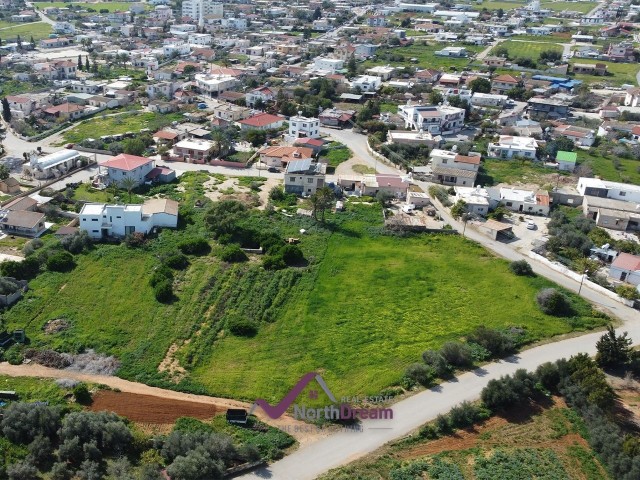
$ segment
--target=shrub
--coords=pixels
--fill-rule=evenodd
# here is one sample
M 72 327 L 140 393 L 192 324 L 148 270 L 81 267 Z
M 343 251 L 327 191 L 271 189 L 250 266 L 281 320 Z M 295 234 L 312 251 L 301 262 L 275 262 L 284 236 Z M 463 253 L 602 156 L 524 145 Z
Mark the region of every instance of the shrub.
M 23 253 L 27 256 L 31 255 L 36 250 L 42 247 L 43 243 L 41 239 L 40 238 L 36 238 L 26 243 L 23 248 Z
M 75 266 L 73 255 L 66 251 L 62 251 L 54 254 L 47 259 L 46 263 L 47 269 L 51 271 L 62 272 L 66 272 L 72 270 Z
M 505 333 L 479 325 L 468 338 L 468 341 L 479 345 L 486 349 L 492 356 L 502 357 L 515 351 L 515 343 L 512 337 Z
M 92 398 L 90 393 L 86 384 L 82 383 L 78 383 L 73 389 L 73 394 L 76 400 L 76 402 L 82 405 L 90 405 L 92 402 Z
M 228 320 L 228 326 L 229 330 L 233 335 L 240 336 L 249 337 L 253 336 L 257 333 L 258 327 L 255 321 L 244 318 L 235 317 Z
M 452 366 L 448 363 L 439 351 L 433 350 L 426 350 L 422 355 L 423 361 L 432 368 L 433 368 L 437 376 L 443 378 L 447 378 L 451 376 L 453 370 Z
M 465 368 L 471 366 L 473 363 L 472 353 L 468 345 L 458 342 L 446 342 L 441 349 L 441 354 L 448 363 L 454 366 Z
M 640 296 L 637 289 L 633 286 L 629 285 L 619 285 L 615 290 L 616 294 L 623 298 L 630 300 L 634 300 L 639 298 Z
M 533 276 L 533 270 L 530 264 L 525 260 L 519 260 L 511 262 L 509 267 L 512 272 L 516 275 L 521 276 Z
M 450 423 L 453 428 L 465 428 L 472 425 L 478 421 L 486 419 L 490 416 L 490 412 L 464 400 L 460 405 L 455 406 L 450 410 L 449 415 Z
M 8 261 L 0 263 L 0 273 L 4 276 L 13 277 L 17 279 L 26 280 L 33 278 L 39 273 L 40 267 L 40 263 L 36 257 L 26 257 L 22 262 Z
M 439 414 L 436 418 L 434 422 L 437 430 L 440 434 L 448 434 L 452 432 L 452 428 L 449 416 L 441 414 Z
M 275 186 L 270 190 L 269 195 L 269 199 L 275 201 L 281 201 L 285 199 L 285 194 L 284 189 L 280 186 Z
M 0 277 L 0 294 L 5 295 L 10 295 L 21 289 L 20 285 L 11 279 L 6 277 Z
M 131 234 L 126 235 L 124 241 L 125 245 L 131 248 L 135 248 L 143 246 L 146 242 L 144 234 L 141 232 L 135 232 Z
M 560 372 L 557 363 L 547 362 L 537 367 L 535 374 L 539 384 L 546 390 L 555 393 L 558 391 L 558 387 L 560 380 Z
M 282 257 L 283 260 L 288 266 L 300 264 L 304 259 L 303 253 L 301 249 L 296 245 L 288 244 L 281 248 L 279 253 Z
M 208 242 L 205 238 L 200 237 L 198 238 L 190 238 L 183 241 L 178 244 L 178 248 L 185 254 L 192 255 L 204 255 L 210 252 L 210 246 Z
M 535 386 L 535 378 L 524 369 L 520 369 L 515 372 L 513 376 L 504 376 L 499 379 L 490 381 L 481 393 L 481 398 L 486 407 L 493 411 L 504 409 L 522 401 L 533 394 Z
M 170 254 L 164 258 L 163 263 L 167 266 L 176 270 L 182 270 L 188 267 L 189 263 L 188 258 L 184 254 L 179 252 L 174 252 L 176 253 Z
M 571 311 L 571 307 L 566 296 L 554 288 L 547 288 L 539 291 L 536 298 L 539 308 L 546 314 L 560 316 L 569 314 Z
M 225 246 L 220 254 L 221 260 L 231 263 L 238 262 L 242 262 L 248 260 L 246 253 L 241 249 L 239 245 L 235 244 L 230 244 Z
M 61 240 L 61 244 L 63 248 L 71 253 L 76 254 L 80 253 L 91 248 L 92 241 L 87 232 L 83 230 L 78 232 L 74 235 L 65 237 Z
M 149 286 L 154 287 L 164 281 L 173 281 L 173 273 L 170 269 L 165 266 L 159 266 L 153 273 L 149 281 Z
M 156 300 L 162 303 L 166 303 L 170 302 L 173 298 L 173 293 L 172 282 L 166 278 L 165 280 L 161 281 L 154 286 L 154 293 Z
M 278 270 L 286 268 L 286 264 L 283 259 L 281 255 L 266 255 L 263 260 L 263 267 L 267 270 Z
M 431 367 L 422 363 L 415 363 L 406 368 L 405 376 L 414 382 L 420 384 L 424 386 L 428 386 L 432 384 L 436 376 L 435 370 Z
M 23 363 L 24 358 L 21 346 L 16 344 L 8 348 L 4 353 L 4 359 L 9 363 L 13 365 L 19 365 Z
M 10 480 L 31 480 L 39 478 L 38 471 L 35 467 L 26 461 L 24 462 L 20 462 L 8 465 L 7 468 L 7 478 Z

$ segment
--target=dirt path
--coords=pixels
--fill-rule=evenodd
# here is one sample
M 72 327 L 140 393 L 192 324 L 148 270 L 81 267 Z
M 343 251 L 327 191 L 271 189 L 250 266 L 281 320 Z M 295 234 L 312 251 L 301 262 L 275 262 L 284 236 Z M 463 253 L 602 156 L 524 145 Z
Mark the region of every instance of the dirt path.
M 36 364 L 20 365 L 12 365 L 3 361 L 0 365 L 0 375 L 28 377 L 53 378 L 67 378 L 92 383 L 101 384 L 124 392 L 161 398 L 165 400 L 172 400 L 190 402 L 200 404 L 212 405 L 216 410 L 223 411 L 229 408 L 242 408 L 247 410 L 251 407 L 249 403 L 223 398 L 191 394 L 158 388 L 112 376 L 92 375 L 66 370 L 60 370 L 41 366 Z M 255 413 L 260 420 L 272 426 L 285 431 L 295 438 L 302 446 L 328 435 L 328 431 L 311 428 L 309 424 L 296 420 L 289 416 L 284 416 L 276 420 L 270 419 L 259 408 Z

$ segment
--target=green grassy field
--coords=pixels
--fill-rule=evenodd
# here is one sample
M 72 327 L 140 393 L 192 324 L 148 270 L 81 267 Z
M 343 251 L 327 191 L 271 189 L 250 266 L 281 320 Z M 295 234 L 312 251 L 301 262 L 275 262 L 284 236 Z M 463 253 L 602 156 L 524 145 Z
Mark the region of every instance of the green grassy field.
M 542 1 L 541 4 L 541 9 L 546 9 L 556 11 L 565 11 L 563 10 L 579 12 L 585 14 L 593 10 L 597 6 L 598 2 L 587 2 L 579 1 L 581 2 L 558 1 Z
M 518 41 L 538 43 L 571 43 L 571 33 L 553 33 L 550 35 L 519 35 L 512 37 L 509 41 Z
M 144 128 L 152 129 L 152 133 L 170 124 L 183 118 L 182 113 L 162 114 L 148 112 L 146 113 L 130 113 L 114 116 L 98 116 L 84 122 L 65 132 L 62 137 L 63 141 L 59 144 L 72 143 L 77 143 L 88 138 L 98 138 L 104 135 L 122 134 L 131 131 L 136 132 Z
M 99 2 L 88 2 L 84 3 L 72 2 L 35 2 L 34 4 L 41 10 L 47 7 L 67 8 L 72 5 L 84 8 L 92 8 L 97 11 L 102 9 L 106 9 L 110 12 L 119 11 L 128 11 L 132 3 L 126 2 L 117 2 L 101 1 Z M 145 5 L 145 9 L 150 9 L 150 5 Z
M 495 258 L 481 247 L 457 236 L 426 235 L 403 239 L 368 235 L 365 225 L 347 223 L 329 239 L 325 255 L 315 278 L 290 299 L 277 322 L 267 325 L 252 339 L 227 336 L 214 346 L 208 359 L 194 369 L 193 378 L 213 392 L 250 399 L 260 396 L 274 401 L 307 371 L 319 370 L 338 396 L 380 392 L 383 388 L 398 381 L 407 365 L 418 360 L 425 349 L 436 348 L 446 341 L 461 337 L 480 323 L 499 328 L 514 324 L 526 326 L 532 339 L 568 332 L 571 328 L 566 321 L 542 314 L 535 304 L 535 293 L 550 283 L 541 278 L 513 277 L 506 263 Z M 591 309 L 583 304 L 582 311 L 588 315 Z
M 460 68 L 465 66 L 470 62 L 470 58 L 452 58 L 435 56 L 434 52 L 442 49 L 448 46 L 464 46 L 469 52 L 476 53 L 480 51 L 485 47 L 477 46 L 446 44 L 432 44 L 424 45 L 416 44 L 405 47 L 391 48 L 381 48 L 376 51 L 377 59 L 373 60 L 368 60 L 360 64 L 365 68 L 369 68 L 373 66 L 381 65 L 406 66 L 408 61 L 412 58 L 418 59 L 414 65 L 424 68 L 436 68 L 447 69 L 452 66 Z M 396 55 L 400 55 L 405 58 L 402 60 L 391 60 L 384 58 L 385 54 Z
M 611 156 L 605 158 L 599 155 L 593 155 L 584 151 L 578 150 L 578 164 L 585 164 L 592 168 L 594 174 L 606 180 L 637 184 L 640 185 L 640 161 L 630 159 L 618 158 Z M 620 164 L 617 169 L 614 160 Z
M 547 168 L 538 163 L 533 163 L 529 161 L 518 161 L 520 160 L 507 161 L 495 159 L 486 159 L 483 162 L 479 176 L 478 183 L 484 186 L 496 185 L 500 183 L 515 184 L 535 184 L 541 186 L 548 184 L 555 183 L 558 173 L 558 169 Z M 570 176 L 569 172 L 559 172 L 563 176 Z
M 488 0 L 483 2 L 479 4 L 474 4 L 473 7 L 476 10 L 481 10 L 486 8 L 488 10 L 497 10 L 501 8 L 506 11 L 525 6 L 527 2 L 523 1 L 510 1 Z
M 513 41 L 509 40 L 501 43 L 491 52 L 498 48 L 506 48 L 508 51 L 509 58 L 513 59 L 516 58 L 530 58 L 537 61 L 542 52 L 552 50 L 561 53 L 563 49 L 561 45 L 547 42 L 537 43 L 521 41 Z
M 597 60 L 585 59 L 580 58 L 570 62 L 572 64 L 577 63 L 588 64 L 603 63 L 608 66 L 608 72 L 613 75 L 600 76 L 576 74 L 574 78 L 589 83 L 605 83 L 618 85 L 627 84 L 637 85 L 636 73 L 640 70 L 640 66 L 636 63 L 625 63 L 605 62 Z
M 13 26 L 13 27 L 0 30 L 0 37 L 5 42 L 15 40 L 19 34 L 22 41 L 25 42 L 29 42 L 31 37 L 36 41 L 47 38 L 52 31 L 52 27 L 50 24 L 43 22 L 35 22 L 35 23 Z

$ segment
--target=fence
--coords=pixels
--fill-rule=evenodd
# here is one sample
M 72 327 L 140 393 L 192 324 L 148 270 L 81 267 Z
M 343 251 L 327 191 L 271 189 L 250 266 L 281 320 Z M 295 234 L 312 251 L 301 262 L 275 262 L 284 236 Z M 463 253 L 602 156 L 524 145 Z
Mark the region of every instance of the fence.
M 11 277 L 7 277 L 7 279 L 12 281 L 20 286 L 20 287 L 17 291 L 13 293 L 8 295 L 4 295 L 0 294 L 0 305 L 5 306 L 10 306 L 22 297 L 24 291 L 26 291 L 28 287 L 27 281 L 23 280 L 17 280 Z
M 585 278 L 583 280 L 583 275 L 577 273 L 572 271 L 566 267 L 551 261 L 544 257 L 532 251 L 528 252 L 529 257 L 570 278 L 577 282 L 582 282 L 585 286 L 627 306 L 632 307 L 634 306 L 634 301 L 625 299 L 613 292 Z

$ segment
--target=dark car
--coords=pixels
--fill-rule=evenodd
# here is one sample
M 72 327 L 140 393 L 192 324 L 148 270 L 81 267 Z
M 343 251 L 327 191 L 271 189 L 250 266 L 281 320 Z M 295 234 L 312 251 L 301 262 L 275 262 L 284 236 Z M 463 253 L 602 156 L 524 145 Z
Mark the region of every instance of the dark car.
M 278 169 L 274 167 L 269 167 L 267 171 L 273 173 L 279 173 L 279 169 Z

